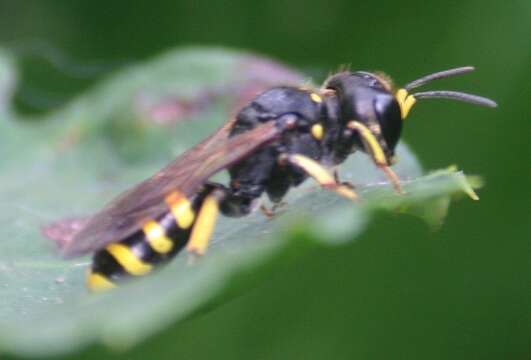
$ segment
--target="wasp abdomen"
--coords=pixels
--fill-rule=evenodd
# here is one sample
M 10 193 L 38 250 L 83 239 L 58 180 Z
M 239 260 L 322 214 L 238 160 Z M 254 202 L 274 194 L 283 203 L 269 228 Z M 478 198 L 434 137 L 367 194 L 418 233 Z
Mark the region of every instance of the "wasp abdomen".
M 115 286 L 115 282 L 125 277 L 145 275 L 150 272 L 158 265 L 168 262 L 187 244 L 196 219 L 196 213 L 203 200 L 204 196 L 196 196 L 191 201 L 179 192 L 174 192 L 165 198 L 168 208 L 168 212 L 158 219 L 150 219 L 144 222 L 141 230 L 122 240 L 108 245 L 103 249 L 97 252 L 94 256 L 91 268 L 87 277 L 87 286 L 94 291 L 104 290 Z

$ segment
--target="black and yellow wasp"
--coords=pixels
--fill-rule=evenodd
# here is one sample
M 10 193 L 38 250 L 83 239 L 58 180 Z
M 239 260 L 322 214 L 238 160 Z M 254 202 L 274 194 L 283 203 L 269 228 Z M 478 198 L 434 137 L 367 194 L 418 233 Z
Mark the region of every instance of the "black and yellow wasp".
M 219 212 L 227 216 L 243 216 L 250 213 L 264 191 L 274 204 L 278 204 L 290 188 L 298 185 L 308 177 L 312 177 L 323 187 L 351 199 L 358 198 L 351 185 L 340 182 L 328 169 L 343 162 L 352 153 L 359 149 L 368 154 L 376 166 L 383 170 L 396 190 L 400 192 L 400 181 L 390 167 L 394 161 L 394 151 L 400 137 L 403 123 L 417 100 L 429 98 L 447 98 L 495 108 L 496 102 L 482 97 L 455 91 L 432 91 L 411 93 L 411 90 L 430 81 L 472 71 L 473 67 L 462 67 L 427 75 L 396 90 L 386 75 L 376 73 L 343 71 L 330 76 L 320 89 L 284 86 L 274 87 L 258 95 L 238 112 L 235 118 L 199 144 L 189 150 L 154 175 L 118 197 L 99 212 L 83 221 L 75 220 L 63 220 L 48 226 L 44 229 L 45 234 L 56 241 L 65 256 L 74 256 L 95 252 L 87 279 L 88 287 L 94 291 L 114 287 L 122 277 L 147 275 L 156 266 L 167 262 L 182 249 L 197 255 L 204 254 Z M 231 178 L 228 186 L 208 181 L 210 177 L 227 168 Z

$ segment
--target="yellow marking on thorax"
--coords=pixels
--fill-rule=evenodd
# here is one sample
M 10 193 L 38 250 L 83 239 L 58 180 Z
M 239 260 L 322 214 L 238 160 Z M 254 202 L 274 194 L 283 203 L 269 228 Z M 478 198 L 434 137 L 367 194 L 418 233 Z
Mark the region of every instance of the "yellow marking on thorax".
M 405 120 L 411 109 L 416 102 L 416 100 L 413 95 L 409 94 L 408 94 L 407 90 L 402 88 L 403 89 L 400 89 L 396 92 L 395 97 L 400 107 L 402 120 Z
M 144 262 L 140 259 L 132 252 L 130 248 L 125 245 L 117 243 L 114 243 L 107 246 L 106 249 L 115 259 L 128 273 L 132 275 L 137 276 L 143 275 L 151 271 L 152 267 L 150 264 Z
M 143 226 L 143 230 L 146 236 L 148 242 L 153 250 L 161 254 L 165 254 L 172 250 L 173 246 L 173 242 L 166 236 L 166 232 L 164 228 L 157 222 L 153 220 L 150 220 Z
M 194 226 L 187 246 L 187 250 L 198 255 L 203 255 L 205 252 L 210 238 L 214 228 L 219 211 L 219 203 L 215 196 L 210 195 L 206 197 L 201 206 L 197 220 Z
M 366 126 L 359 122 L 355 121 L 350 121 L 347 126 L 352 129 L 358 131 L 364 141 L 369 147 L 372 154 L 377 165 L 387 165 L 387 161 L 385 155 L 381 146 L 376 138 Z
M 172 213 L 175 219 L 178 226 L 182 229 L 187 229 L 193 224 L 195 217 L 195 213 L 193 209 L 190 201 L 181 193 L 176 191 L 172 193 L 166 197 L 166 202 Z
M 320 103 L 322 102 L 322 98 L 316 93 L 313 93 L 313 91 L 310 95 L 311 99 L 315 102 Z
M 316 124 L 311 127 L 311 133 L 314 138 L 318 140 L 320 140 L 323 138 L 324 134 L 324 129 L 322 125 L 323 124 Z
M 99 292 L 114 288 L 117 286 L 105 276 L 99 273 L 94 273 L 90 271 L 87 275 L 87 276 L 86 280 L 87 286 L 90 290 L 95 292 Z

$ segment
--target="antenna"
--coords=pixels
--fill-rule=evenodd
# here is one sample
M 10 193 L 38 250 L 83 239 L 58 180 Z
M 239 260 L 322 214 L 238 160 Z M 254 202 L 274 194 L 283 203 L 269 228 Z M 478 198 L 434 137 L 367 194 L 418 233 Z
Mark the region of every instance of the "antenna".
M 466 93 L 462 92 L 452 91 L 428 91 L 424 92 L 419 92 L 412 94 L 416 99 L 439 98 L 443 98 L 456 100 L 469 103 L 493 108 L 497 107 L 497 103 L 490 99 L 476 95 Z
M 431 91 L 412 93 L 409 94 L 415 99 L 442 98 L 455 100 L 488 107 L 497 107 L 497 103 L 490 99 L 476 95 L 463 92 L 453 91 L 440 90 L 436 91 Z M 465 66 L 446 70 L 430 74 L 408 83 L 404 87 L 408 94 L 411 89 L 412 89 L 422 86 L 434 80 L 460 75 L 476 70 L 473 66 Z
M 430 74 L 408 83 L 403 87 L 409 92 L 411 89 L 419 87 L 425 84 L 434 80 L 460 75 L 470 72 L 474 71 L 476 69 L 472 66 L 465 66 L 463 67 L 455 68 L 442 71 Z

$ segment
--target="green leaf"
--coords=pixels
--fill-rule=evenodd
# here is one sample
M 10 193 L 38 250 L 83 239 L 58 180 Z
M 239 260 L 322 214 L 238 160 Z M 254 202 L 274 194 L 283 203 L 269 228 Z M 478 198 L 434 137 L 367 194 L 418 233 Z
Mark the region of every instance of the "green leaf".
M 353 156 L 340 170 L 341 179 L 354 184 L 362 199 L 359 203 L 353 203 L 318 188 L 310 180 L 290 193 L 286 205 L 272 221 L 258 212 L 242 219 L 220 218 L 208 254 L 192 265 L 184 254 L 156 274 L 128 283 L 114 291 L 98 295 L 88 293 L 84 285 L 84 273 L 91 260 L 87 257 L 67 261 L 59 257 L 51 242 L 41 235 L 40 227 L 61 217 L 87 214 L 96 210 L 115 195 L 154 172 L 173 157 L 199 141 L 225 121 L 233 106 L 254 91 L 281 82 L 301 82 L 304 78 L 300 74 L 268 60 L 248 54 L 221 49 L 192 48 L 170 52 L 153 61 L 123 70 L 63 108 L 37 119 L 23 119 L 10 109 L 11 93 L 16 79 L 12 60 L 6 52 L 0 51 L 0 155 L 0 235 L 0 351 L 26 355 L 48 355 L 68 352 L 95 341 L 120 349 L 129 347 L 173 322 L 191 316 L 206 303 L 214 303 L 233 276 L 272 262 L 298 240 L 306 245 L 291 247 L 300 253 L 313 246 L 333 246 L 355 239 L 377 211 L 387 210 L 418 215 L 434 226 L 440 225 L 447 211 L 451 194 L 471 192 L 470 186 L 461 171 L 445 170 L 422 176 L 422 171 L 414 155 L 402 143 L 398 149 L 399 163 L 393 168 L 403 180 L 405 195 L 396 194 L 379 171 L 361 154 Z

